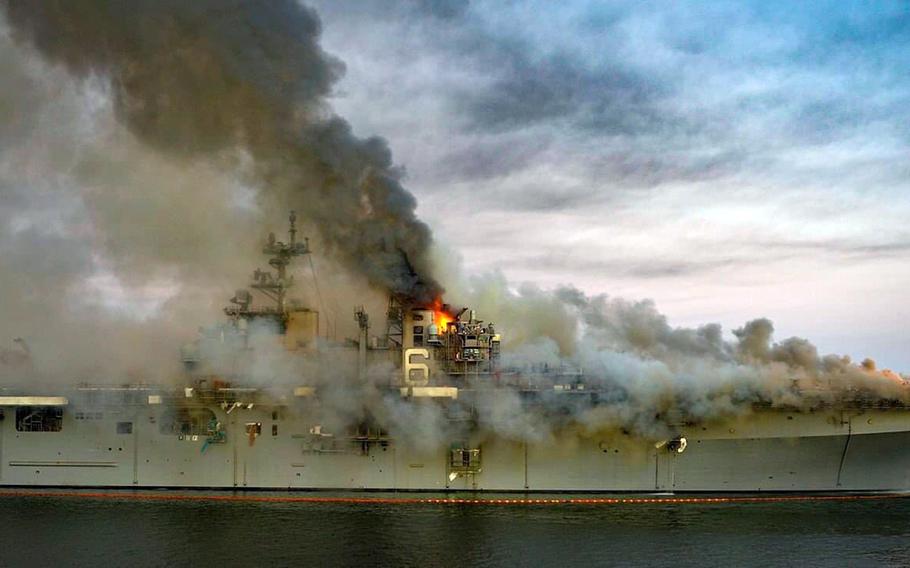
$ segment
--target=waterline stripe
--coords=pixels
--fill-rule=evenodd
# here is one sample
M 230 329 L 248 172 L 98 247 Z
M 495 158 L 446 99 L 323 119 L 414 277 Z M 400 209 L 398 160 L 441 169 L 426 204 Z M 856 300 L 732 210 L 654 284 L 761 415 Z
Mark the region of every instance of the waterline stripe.
M 590 498 L 579 497 L 567 498 L 484 498 L 352 497 L 310 496 L 217 495 L 205 494 L 105 492 L 45 491 L 0 491 L 0 497 L 37 497 L 42 498 L 55 497 L 116 500 L 165 501 L 213 501 L 232 502 L 356 504 L 431 505 L 630 505 L 653 504 L 683 505 L 688 504 L 737 504 L 842 501 L 861 501 L 908 498 L 910 494 L 902 493 L 841 495 L 791 495 L 757 496 L 689 497 L 664 497 Z

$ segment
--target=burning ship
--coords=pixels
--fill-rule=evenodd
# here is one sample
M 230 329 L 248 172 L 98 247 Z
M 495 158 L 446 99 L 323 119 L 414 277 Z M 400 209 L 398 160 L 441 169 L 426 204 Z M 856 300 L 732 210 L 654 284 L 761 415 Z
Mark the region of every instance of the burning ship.
M 415 302 L 391 297 L 383 335 L 371 335 L 370 317 L 362 307 L 354 310 L 360 336 L 343 342 L 326 340 L 319 311 L 289 298 L 292 261 L 311 253 L 308 240 L 298 240 L 293 214 L 287 243 L 271 235 L 263 249 L 271 269 L 255 271 L 250 289 L 238 290 L 224 311 L 228 321 L 207 329 L 181 352 L 185 372 L 178 386 L 131 384 L 116 387 L 82 384 L 62 392 L 38 394 L 19 387 L 0 388 L 0 486 L 231 488 L 235 489 L 324 489 L 414 491 L 620 492 L 903 491 L 910 489 L 910 409 L 898 400 L 857 391 L 809 404 L 750 401 L 747 411 L 704 417 L 670 404 L 651 419 L 661 427 L 644 431 L 615 419 L 608 428 L 579 425 L 577 416 L 609 413 L 624 401 L 622 392 L 574 367 L 518 369 L 502 361 L 500 331 L 468 308 L 455 309 L 439 301 Z M 265 351 L 270 367 L 282 364 L 291 380 L 271 385 L 255 379 Z M 344 420 L 335 417 L 340 393 L 360 388 L 358 406 Z M 492 412 L 510 427 L 493 429 L 482 417 Z M 529 435 L 539 421 L 551 424 L 546 435 Z M 28 359 L 25 343 L 19 352 L 6 352 L 8 360 Z

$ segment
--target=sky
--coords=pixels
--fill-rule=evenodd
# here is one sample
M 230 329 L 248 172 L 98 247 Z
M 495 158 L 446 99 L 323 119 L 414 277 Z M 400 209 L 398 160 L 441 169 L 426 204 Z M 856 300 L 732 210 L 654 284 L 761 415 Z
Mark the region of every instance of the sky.
M 910 38 L 910 7 L 900 2 L 487 2 L 319 0 L 312 2 L 323 23 L 322 46 L 346 64 L 330 100 L 335 110 L 351 122 L 357 135 L 386 137 L 397 163 L 407 172 L 404 185 L 418 197 L 418 213 L 472 275 L 500 271 L 513 283 L 530 282 L 546 289 L 569 283 L 589 293 L 653 300 L 674 326 L 719 322 L 729 331 L 758 316 L 774 320 L 778 339 L 793 335 L 812 338 L 821 351 L 873 358 L 882 366 L 910 372 L 907 289 L 910 284 Z

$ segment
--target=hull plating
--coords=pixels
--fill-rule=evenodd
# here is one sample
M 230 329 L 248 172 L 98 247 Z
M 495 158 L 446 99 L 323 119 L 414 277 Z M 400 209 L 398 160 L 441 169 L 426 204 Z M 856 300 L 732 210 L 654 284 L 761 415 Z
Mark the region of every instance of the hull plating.
M 314 451 L 306 442 L 311 425 L 300 419 L 273 420 L 270 413 L 243 410 L 227 416 L 220 408 L 211 408 L 227 426 L 226 441 L 201 450 L 206 437 L 165 433 L 160 430 L 161 409 L 109 408 L 80 421 L 67 411 L 60 432 L 19 432 L 10 418 L 0 422 L 0 486 L 214 487 L 219 488 L 279 489 L 462 490 L 571 492 L 576 491 L 711 491 L 910 491 L 910 412 L 902 409 L 795 413 L 767 409 L 736 420 L 679 428 L 689 443 L 683 453 L 672 452 L 649 441 L 633 439 L 618 433 L 584 437 L 571 433 L 560 434 L 549 440 L 527 443 L 488 436 L 469 441 L 480 450 L 481 460 L 477 473 L 458 472 L 447 446 L 423 452 L 394 442 L 353 444 L 327 451 Z M 263 432 L 251 441 L 244 431 L 248 422 L 261 422 Z M 131 432 L 118 434 L 118 423 L 131 422 Z

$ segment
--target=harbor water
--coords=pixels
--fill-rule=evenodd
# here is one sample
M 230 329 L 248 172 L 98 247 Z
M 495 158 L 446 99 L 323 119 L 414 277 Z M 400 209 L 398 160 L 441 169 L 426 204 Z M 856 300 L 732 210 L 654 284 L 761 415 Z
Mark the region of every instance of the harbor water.
M 910 566 L 910 497 L 814 499 L 772 498 L 726 500 L 634 497 L 611 500 L 598 496 L 586 504 L 584 496 L 553 496 L 550 502 L 502 502 L 523 497 L 505 496 L 498 502 L 473 503 L 469 497 L 457 502 L 439 502 L 429 495 L 314 494 L 282 493 L 67 492 L 59 494 L 9 491 L 0 496 L 0 565 L 5 566 L 632 566 Z

